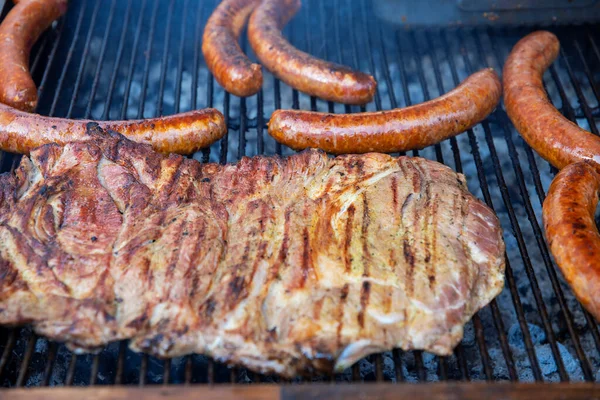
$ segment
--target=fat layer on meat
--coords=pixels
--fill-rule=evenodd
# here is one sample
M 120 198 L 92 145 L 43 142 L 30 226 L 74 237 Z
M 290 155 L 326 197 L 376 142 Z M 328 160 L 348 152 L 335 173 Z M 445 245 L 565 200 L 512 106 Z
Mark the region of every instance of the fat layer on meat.
M 91 351 L 113 340 L 130 339 L 130 348 L 163 357 L 200 353 L 261 372 L 291 376 L 326 370 L 342 370 L 368 354 L 394 348 L 425 350 L 447 356 L 462 337 L 464 324 L 503 288 L 504 245 L 498 220 L 493 212 L 468 192 L 463 176 L 438 163 L 423 159 L 373 154 L 340 156 L 333 159 L 318 151 L 307 151 L 288 157 L 248 157 L 233 165 L 204 164 L 176 155 L 165 156 L 111 133 L 90 132 L 94 139 L 83 143 L 44 146 L 24 157 L 15 173 L 0 175 L 0 325 L 31 324 L 37 333 L 65 343 L 75 351 Z

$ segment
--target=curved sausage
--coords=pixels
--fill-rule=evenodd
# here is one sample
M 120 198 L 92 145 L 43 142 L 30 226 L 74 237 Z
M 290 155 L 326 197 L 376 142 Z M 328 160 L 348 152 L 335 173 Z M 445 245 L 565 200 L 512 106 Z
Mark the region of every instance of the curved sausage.
M 600 188 L 600 176 L 594 166 L 585 162 L 578 162 L 564 167 L 557 175 L 551 184 L 548 195 L 543 204 L 543 217 L 547 239 L 552 253 L 559 267 L 578 299 L 588 311 L 592 313 L 596 319 L 600 321 L 600 236 L 594 219 Z
M 377 152 L 397 152 L 424 148 L 465 131 L 484 119 L 494 110 L 500 100 L 502 89 L 498 75 L 491 69 L 484 69 L 470 76 L 457 87 L 444 95 L 432 100 L 414 106 L 386 111 L 348 114 L 334 114 L 294 110 L 276 110 L 269 121 L 268 132 L 279 142 L 297 150 L 308 148 L 318 148 L 334 154 Z
M 252 63 L 242 51 L 238 43 L 238 38 L 252 10 L 259 4 L 261 0 L 224 0 L 217 7 L 206 24 L 203 36 L 202 49 L 207 65 L 217 81 L 225 90 L 237 96 L 244 97 L 254 95 L 262 85 L 263 79 L 260 65 Z
M 60 144 L 86 140 L 87 125 L 91 122 L 97 123 L 103 129 L 115 131 L 134 141 L 149 144 L 157 151 L 165 153 L 171 152 L 183 154 L 190 154 L 211 144 L 225 135 L 227 130 L 224 116 L 217 110 L 208 108 L 165 117 L 141 120 L 115 121 L 96 121 L 68 119 L 48 117 L 20 111 L 0 103 L 0 149 L 5 151 L 21 153 L 29 153 L 32 149 L 48 143 L 56 143 Z
M 584 160 L 590 160 L 600 164 L 600 139 L 567 119 L 555 108 L 549 100 L 543 86 L 543 73 L 558 56 L 560 45 L 555 35 L 546 31 L 537 31 L 526 36 L 515 45 L 506 61 L 503 71 L 504 101 L 507 113 L 516 128 L 528 144 L 540 154 L 546 160 L 559 169 L 573 162 Z
M 372 101 L 376 88 L 376 83 L 373 77 L 365 73 L 354 71 L 347 67 L 315 58 L 293 47 L 281 34 L 281 30 L 300 8 L 300 0 L 263 0 L 259 7 L 253 12 L 248 25 L 248 39 L 260 62 L 277 77 L 292 87 L 308 94 L 316 96 L 326 100 L 349 104 L 364 104 Z
M 67 0 L 30 0 L 26 1 L 15 1 L 15 5 L 0 25 L 0 102 L 24 111 L 32 111 L 36 108 L 38 99 L 37 89 L 29 71 L 29 59 L 31 48 L 43 32 L 59 17 L 64 14 L 67 8 Z

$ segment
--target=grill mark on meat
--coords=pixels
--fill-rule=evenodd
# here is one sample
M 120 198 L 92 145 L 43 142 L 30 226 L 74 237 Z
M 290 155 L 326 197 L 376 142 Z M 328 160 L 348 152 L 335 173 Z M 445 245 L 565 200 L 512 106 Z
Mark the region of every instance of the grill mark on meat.
M 319 320 L 320 318 L 321 313 L 323 305 L 325 299 L 324 298 L 320 298 L 314 303 L 313 314 L 313 318 L 315 321 L 315 322 Z
M 357 319 L 361 331 L 364 327 L 364 315 L 369 302 L 370 294 L 371 283 L 368 281 L 363 281 L 361 289 L 360 302 L 360 310 L 358 314 Z
M 250 244 L 246 241 L 242 258 L 242 263 L 235 266 L 234 271 L 228 283 L 228 289 L 226 299 L 226 309 L 230 311 L 237 306 L 241 299 L 247 295 L 247 283 L 244 275 L 238 274 L 239 271 L 244 272 L 246 263 L 249 257 L 250 251 Z
M 404 239 L 403 244 L 403 252 L 405 260 L 408 264 L 406 271 L 405 283 L 406 287 L 406 292 L 407 296 L 412 296 L 414 292 L 414 278 L 415 258 L 412 250 L 410 244 L 407 239 Z
M 370 222 L 369 207 L 367 196 L 364 191 L 362 195 L 363 203 L 363 215 L 361 231 L 361 237 L 363 244 L 362 260 L 363 262 L 363 277 L 369 277 L 370 273 L 369 269 L 371 254 L 369 253 L 368 232 Z
M 424 209 L 425 210 L 423 218 L 423 229 L 420 231 L 423 232 L 424 254 L 424 264 L 429 286 L 432 290 L 435 280 L 435 268 L 432 261 L 432 254 L 431 250 L 435 244 L 435 230 L 433 225 L 435 216 L 434 209 L 436 206 L 431 193 L 431 186 L 428 182 L 425 186 L 424 194 L 426 199 Z
M 278 255 L 278 260 L 275 264 L 270 275 L 271 275 L 269 281 L 276 279 L 278 279 L 279 271 L 283 265 L 285 265 L 287 258 L 289 243 L 289 228 L 292 209 L 286 208 L 284 215 L 284 219 L 283 236 L 281 244 L 280 251 Z
M 468 208 L 468 202 L 460 195 L 457 196 L 462 200 L 460 204 L 461 218 L 459 236 L 460 239 L 465 235 L 467 217 L 469 212 Z M 465 257 L 468 259 L 467 263 L 461 266 L 463 270 L 459 275 L 462 279 L 463 283 L 468 283 L 471 279 L 471 269 L 473 264 L 473 260 L 469 257 Z M 463 250 L 466 255 L 470 255 L 470 250 L 468 249 L 468 245 L 465 240 L 459 240 L 462 244 Z
M 206 231 L 207 226 L 206 222 L 202 222 L 198 235 L 198 239 L 195 241 L 193 255 L 190 259 L 196 259 L 196 255 L 200 252 L 202 243 L 204 239 Z M 198 282 L 200 277 L 199 274 L 201 271 L 193 267 L 188 271 L 192 271 L 193 275 L 193 282 L 192 287 L 190 293 L 190 298 L 194 297 L 197 291 Z M 212 279 L 211 279 L 206 290 L 209 291 L 212 285 Z
M 363 200 L 363 218 L 361 231 L 363 244 L 362 260 L 363 262 L 363 278 L 370 278 L 370 270 L 369 268 L 371 256 L 368 245 L 368 231 L 370 222 L 369 207 L 366 193 L 364 191 L 362 196 Z M 364 314 L 369 303 L 370 297 L 370 281 L 363 281 L 360 298 L 360 303 L 361 307 L 357 317 L 360 328 L 364 328 Z
M 299 284 L 298 285 L 299 288 L 303 288 L 305 285 L 309 274 L 312 267 L 312 262 L 310 258 L 310 243 L 308 228 L 304 226 L 302 243 L 303 247 L 302 254 L 302 267 Z
M 343 327 L 343 320 L 345 309 L 346 301 L 348 296 L 349 288 L 349 284 L 345 283 L 341 291 L 340 299 L 338 309 L 338 319 L 337 317 L 338 324 L 336 332 L 336 341 L 337 347 L 340 347 L 341 339 L 341 334 Z
M 355 207 L 352 203 L 347 210 L 347 216 L 345 230 L 344 253 L 344 260 L 345 270 L 347 273 L 351 271 L 352 263 L 350 252 L 350 248 L 352 239 L 353 229 L 353 223 L 355 212 Z
M 431 245 L 430 249 L 433 249 L 433 252 L 429 251 L 431 255 L 432 261 L 428 264 L 429 276 L 428 274 L 430 288 L 433 292 L 436 284 L 437 268 L 437 260 L 438 252 L 436 251 L 437 245 L 437 230 L 438 210 L 439 202 L 436 198 L 432 198 L 431 217 L 430 229 L 431 235 Z
M 168 281 L 172 279 L 174 272 L 177 267 L 177 263 L 179 260 L 179 255 L 181 251 L 182 241 L 181 234 L 186 231 L 187 227 L 187 222 L 184 221 L 184 223 L 180 224 L 176 234 L 176 236 L 178 239 L 176 243 L 174 244 L 175 246 L 171 251 L 170 257 L 170 261 L 167 267 L 164 279 Z
M 392 198 L 393 202 L 393 209 L 396 210 L 398 205 L 398 196 L 397 189 L 398 191 L 397 184 L 397 180 L 396 176 L 392 176 L 391 181 Z

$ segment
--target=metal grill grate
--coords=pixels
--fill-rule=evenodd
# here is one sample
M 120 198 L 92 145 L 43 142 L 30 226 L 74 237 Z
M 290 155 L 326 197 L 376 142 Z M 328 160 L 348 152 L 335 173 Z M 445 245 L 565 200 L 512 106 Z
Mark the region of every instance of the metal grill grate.
M 206 69 L 199 47 L 202 29 L 215 3 L 184 0 L 73 1 L 67 15 L 37 44 L 32 57 L 32 73 L 41 90 L 38 113 L 77 118 L 118 119 L 147 117 L 206 107 L 218 107 L 228 120 L 229 134 L 221 141 L 194 156 L 197 160 L 226 163 L 257 154 L 292 154 L 291 150 L 278 144 L 266 134 L 266 124 L 273 109 L 294 108 L 340 112 L 388 109 L 418 103 L 446 92 L 475 70 L 489 65 L 499 71 L 514 42 L 533 29 L 456 28 L 407 31 L 385 26 L 375 19 L 366 0 L 304 1 L 303 8 L 285 31 L 294 45 L 319 57 L 340 62 L 373 74 L 379 83 L 375 101 L 362 108 L 325 102 L 295 91 L 266 73 L 263 89 L 255 96 L 243 100 L 223 92 Z M 312 378 L 327 381 L 422 381 L 455 380 L 591 381 L 600 380 L 600 333 L 594 319 L 580 306 L 552 262 L 541 229 L 541 203 L 555 171 L 522 141 L 500 108 L 484 122 L 463 135 L 411 154 L 439 161 L 466 175 L 470 190 L 496 210 L 504 229 L 507 248 L 506 289 L 466 325 L 465 338 L 451 357 L 438 357 L 418 351 L 406 352 L 398 350 L 368 357 L 343 374 Z M 0 381 L 3 386 L 36 386 L 57 385 L 280 382 L 277 378 L 261 376 L 239 368 L 228 368 L 200 355 L 163 361 L 128 351 L 125 342 L 112 344 L 97 355 L 73 355 L 61 344 L 49 342 L 25 329 L 0 329 Z M 564 51 L 544 78 L 551 98 L 567 118 L 598 135 L 596 122 L 600 114 L 600 33 L 598 25 L 551 29 L 560 37 Z M 0 152 L 0 169 L 7 172 L 17 165 L 19 157 Z M 243 49 L 250 51 L 244 38 Z

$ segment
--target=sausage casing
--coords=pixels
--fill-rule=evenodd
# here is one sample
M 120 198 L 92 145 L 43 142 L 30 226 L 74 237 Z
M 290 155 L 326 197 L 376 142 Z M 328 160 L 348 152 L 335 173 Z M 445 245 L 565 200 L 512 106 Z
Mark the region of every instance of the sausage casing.
M 259 4 L 261 0 L 224 0 L 217 7 L 206 24 L 203 36 L 202 49 L 207 65 L 217 81 L 225 90 L 237 96 L 246 97 L 257 93 L 262 85 L 263 79 L 260 65 L 251 62 L 247 56 L 243 53 L 238 43 L 238 38 L 252 10 Z
M 377 152 L 397 152 L 423 148 L 465 131 L 487 117 L 498 104 L 502 91 L 500 80 L 492 69 L 484 69 L 468 77 L 456 88 L 440 97 L 414 106 L 386 111 L 349 114 L 334 114 L 295 110 L 276 110 L 269 121 L 268 132 L 279 142 L 297 150 L 308 148 L 318 148 L 334 154 Z
M 295 48 L 282 35 L 281 30 L 300 8 L 300 0 L 263 0 L 250 17 L 248 28 L 248 38 L 253 49 L 261 63 L 277 77 L 292 87 L 311 95 L 330 101 L 349 104 L 364 104 L 372 101 L 376 88 L 375 78 L 367 74 L 353 70 L 345 66 L 318 59 Z
M 559 169 L 575 161 L 590 160 L 600 164 L 600 139 L 567 119 L 554 107 L 548 98 L 543 85 L 543 73 L 559 55 L 560 43 L 555 35 L 546 31 L 537 31 L 526 36 L 515 45 L 505 63 L 503 71 L 504 101 L 508 116 L 527 143 L 545 159 Z
M 209 145 L 224 136 L 227 130 L 224 117 L 217 109 L 205 109 L 192 111 L 171 116 L 141 120 L 115 121 L 99 121 L 79 120 L 48 117 L 20 111 L 0 103 L 0 149 L 6 151 L 26 154 L 35 148 L 48 143 L 56 143 L 61 144 L 78 141 L 85 141 L 87 137 L 88 123 L 96 123 L 103 129 L 115 131 L 134 141 L 149 144 L 157 151 L 165 153 L 171 152 L 183 154 L 190 154 Z
M 31 48 L 43 32 L 59 17 L 64 14 L 67 8 L 67 0 L 30 0 L 17 2 L 0 25 L 0 102 L 21 110 L 31 112 L 36 108 L 38 99 L 37 89 L 29 71 L 29 59 Z
M 600 321 L 600 236 L 594 219 L 600 188 L 600 176 L 596 167 L 592 163 L 584 162 L 578 162 L 564 167 L 557 175 L 553 181 L 543 205 L 543 217 L 547 241 L 558 265 L 567 281 L 578 299 L 588 311 L 592 313 L 596 319 Z

